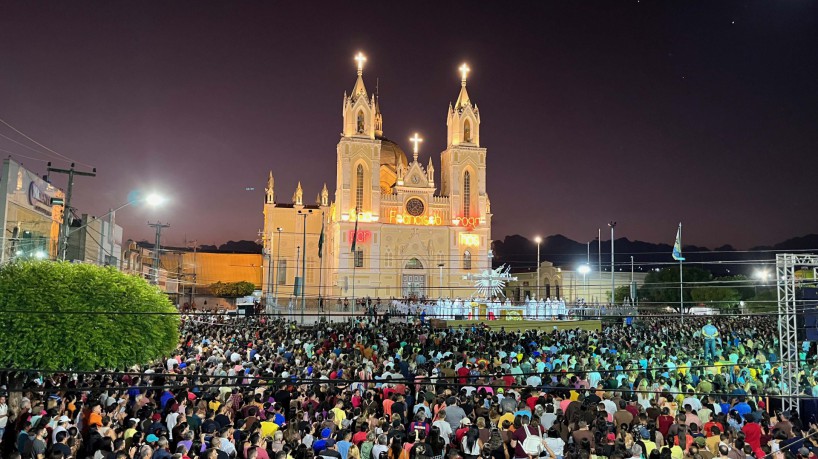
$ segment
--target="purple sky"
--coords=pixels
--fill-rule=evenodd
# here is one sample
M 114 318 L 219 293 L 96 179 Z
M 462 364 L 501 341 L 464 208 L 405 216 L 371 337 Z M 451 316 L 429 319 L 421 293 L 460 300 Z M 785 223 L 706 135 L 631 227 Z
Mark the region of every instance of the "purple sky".
M 379 76 L 385 134 L 409 150 L 408 137 L 416 130 L 425 138 L 420 155 L 424 165 L 432 154 L 437 170 L 444 145 L 446 106 L 458 96 L 458 65 L 466 60 L 472 68 L 468 90 L 482 111 L 481 141 L 488 150 L 488 187 L 494 213 L 493 237 L 558 233 L 585 242 L 611 219 L 618 220 L 617 236 L 672 243 L 678 220 L 685 223 L 685 244 L 747 246 L 771 243 L 817 230 L 815 160 L 818 148 L 818 3 L 810 1 L 664 2 L 631 0 L 626 2 L 504 2 L 381 2 L 364 7 L 341 2 L 5 2 L 0 12 L 0 116 L 40 142 L 98 170 L 98 177 L 77 179 L 74 206 L 96 216 L 125 202 L 130 191 L 159 189 L 173 200 L 162 210 L 132 207 L 117 214 L 128 238 L 153 238 L 147 220 L 171 223 L 163 241 L 180 245 L 185 237 L 210 245 L 232 239 L 255 239 L 262 222 L 263 189 L 268 169 L 275 173 L 278 199 L 288 201 L 299 178 L 311 203 L 324 181 L 334 188 L 335 148 L 341 128 L 341 96 L 355 81 L 353 54 L 361 49 L 368 57 L 364 78 L 371 92 Z M 44 157 L 0 137 L 0 149 L 40 158 Z M 28 168 L 44 172 L 44 162 L 18 157 Z M 14 134 L 0 125 L 0 134 Z

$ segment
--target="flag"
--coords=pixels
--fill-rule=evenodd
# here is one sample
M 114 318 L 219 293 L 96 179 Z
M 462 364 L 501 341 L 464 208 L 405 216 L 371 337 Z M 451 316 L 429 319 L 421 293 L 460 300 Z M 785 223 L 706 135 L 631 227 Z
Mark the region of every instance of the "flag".
M 318 243 L 318 257 L 322 259 L 322 250 L 324 242 L 324 228 L 323 213 L 322 215 L 322 226 L 320 235 Z
M 358 222 L 357 211 L 356 213 L 355 225 L 352 239 L 351 252 L 355 253 L 356 249 L 357 238 L 358 226 Z
M 682 255 L 681 229 L 681 224 L 680 222 L 677 232 L 675 243 L 673 247 L 672 255 L 675 261 L 683 261 L 686 259 Z

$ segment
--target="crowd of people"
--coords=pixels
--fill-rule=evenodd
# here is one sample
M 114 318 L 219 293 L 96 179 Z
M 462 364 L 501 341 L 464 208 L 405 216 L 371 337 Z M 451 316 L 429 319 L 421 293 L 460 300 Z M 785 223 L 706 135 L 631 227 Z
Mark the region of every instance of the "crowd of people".
M 223 316 L 183 315 L 180 344 L 172 355 L 152 364 L 115 371 L 0 374 L 6 393 L 0 394 L 0 450 L 3 458 L 226 459 L 531 459 L 542 456 L 552 459 L 763 459 L 805 459 L 818 453 L 818 429 L 814 419 L 778 409 L 777 397 L 783 390 L 775 317 L 719 317 L 712 319 L 647 317 L 629 324 L 607 325 L 597 332 L 572 329 L 509 331 L 488 323 L 466 327 L 434 328 L 418 319 L 415 323 L 374 321 L 370 316 L 346 322 L 304 327 L 273 317 L 227 318 Z M 815 345 L 807 343 L 799 356 L 803 397 L 818 397 Z

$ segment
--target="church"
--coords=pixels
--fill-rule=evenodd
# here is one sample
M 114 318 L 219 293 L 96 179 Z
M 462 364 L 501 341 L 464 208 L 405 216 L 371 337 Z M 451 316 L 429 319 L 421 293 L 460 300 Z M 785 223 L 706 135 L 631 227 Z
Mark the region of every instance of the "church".
M 350 92 L 343 95 L 340 139 L 336 148 L 336 184 L 331 201 L 326 183 L 313 204 L 305 204 L 300 181 L 290 203 L 276 200 L 273 171 L 269 175 L 264 204 L 264 245 L 262 294 L 268 304 L 300 304 L 302 285 L 305 302 L 312 307 L 321 296 L 327 305 L 334 305 L 338 300 L 368 297 L 381 299 L 415 297 L 469 298 L 475 294 L 475 283 L 468 275 L 478 275 L 490 268 L 491 228 L 490 200 L 486 190 L 486 148 L 480 144 L 480 112 L 467 91 L 468 65 L 460 66 L 461 83 L 456 101 L 447 109 L 447 139 L 440 155 L 439 178 L 436 182 L 434 162 L 430 155 L 425 166 L 419 156 L 422 137 L 406 128 L 389 131 L 398 132 L 412 143 L 411 160 L 398 144 L 385 136 L 384 121 L 377 95 L 368 92 L 363 75 L 365 57 L 360 53 L 356 56 L 357 78 Z

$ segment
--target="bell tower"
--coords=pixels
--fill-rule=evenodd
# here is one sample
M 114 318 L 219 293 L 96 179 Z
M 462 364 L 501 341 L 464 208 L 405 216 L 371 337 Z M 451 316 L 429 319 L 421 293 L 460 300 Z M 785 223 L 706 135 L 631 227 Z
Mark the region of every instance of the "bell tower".
M 376 139 L 376 132 L 381 129 L 382 119 L 378 109 L 376 96 L 368 94 L 363 79 L 363 68 L 366 58 L 360 51 L 354 58 L 357 65 L 357 78 L 351 93 L 344 93 L 342 106 L 343 128 L 337 148 L 336 207 L 336 220 L 354 220 L 358 212 L 366 213 L 373 216 L 377 215 L 380 205 L 380 153 L 381 141 Z
M 461 87 L 459 95 L 454 105 L 450 104 L 447 117 L 447 148 L 441 155 L 441 193 L 450 198 L 452 219 L 461 218 L 484 225 L 490 225 L 487 207 L 488 199 L 486 191 L 486 149 L 480 146 L 480 114 L 477 105 L 472 103 L 466 87 L 469 68 L 465 63 L 458 68 L 461 74 Z M 468 224 L 473 227 L 478 225 Z

